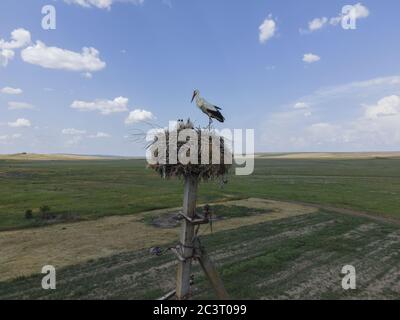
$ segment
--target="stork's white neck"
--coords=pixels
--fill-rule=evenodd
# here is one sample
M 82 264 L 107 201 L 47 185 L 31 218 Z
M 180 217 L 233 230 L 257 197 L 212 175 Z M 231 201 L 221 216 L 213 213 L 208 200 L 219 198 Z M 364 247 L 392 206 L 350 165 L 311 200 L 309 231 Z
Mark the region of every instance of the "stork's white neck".
M 202 103 L 203 99 L 201 97 L 199 93 L 195 96 L 197 97 L 195 98 L 197 106 L 201 107 L 199 106 L 202 105 Z

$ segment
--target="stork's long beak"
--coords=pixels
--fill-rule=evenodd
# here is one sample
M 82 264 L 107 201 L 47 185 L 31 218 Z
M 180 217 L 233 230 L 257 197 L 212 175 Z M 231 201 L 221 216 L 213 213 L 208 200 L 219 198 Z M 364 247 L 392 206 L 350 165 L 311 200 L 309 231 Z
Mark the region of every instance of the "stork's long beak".
M 194 92 L 192 97 L 191 102 L 192 103 L 196 95 L 196 92 Z

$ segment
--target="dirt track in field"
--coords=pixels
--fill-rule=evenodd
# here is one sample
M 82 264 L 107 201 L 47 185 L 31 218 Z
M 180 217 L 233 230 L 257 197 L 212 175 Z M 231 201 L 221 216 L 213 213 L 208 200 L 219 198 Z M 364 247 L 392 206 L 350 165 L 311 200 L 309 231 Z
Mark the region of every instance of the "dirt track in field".
M 287 201 L 288 203 L 308 206 L 309 207 L 313 207 L 317 209 L 344 214 L 348 215 L 368 218 L 379 222 L 395 224 L 400 226 L 400 220 L 380 213 L 373 213 L 365 211 L 362 211 L 344 208 L 340 208 L 332 206 L 319 204 L 315 204 L 307 203 L 299 201 Z
M 40 272 L 43 266 L 49 264 L 58 268 L 81 263 L 98 258 L 111 256 L 123 252 L 134 251 L 167 244 L 177 240 L 179 236 L 179 228 L 163 229 L 153 227 L 141 222 L 148 215 L 178 212 L 180 208 L 175 209 L 161 210 L 126 216 L 115 216 L 103 218 L 97 220 L 62 224 L 32 229 L 0 232 L 0 282 L 7 280 Z M 226 230 L 230 230 L 245 226 L 312 213 L 319 209 L 302 204 L 294 204 L 285 202 L 259 199 L 242 200 L 227 202 L 223 205 L 234 205 L 260 209 L 265 209 L 266 213 L 253 216 L 216 221 L 214 225 L 214 233 Z M 206 229 L 204 234 L 210 233 Z

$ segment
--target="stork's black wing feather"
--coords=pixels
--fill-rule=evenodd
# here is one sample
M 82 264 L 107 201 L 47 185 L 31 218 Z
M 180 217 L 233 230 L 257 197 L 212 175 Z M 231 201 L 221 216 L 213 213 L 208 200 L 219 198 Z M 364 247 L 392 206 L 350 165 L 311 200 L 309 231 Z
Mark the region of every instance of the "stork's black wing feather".
M 224 117 L 221 113 L 221 112 L 217 110 L 217 111 L 208 110 L 210 117 L 215 119 L 222 123 L 226 120 L 225 119 Z

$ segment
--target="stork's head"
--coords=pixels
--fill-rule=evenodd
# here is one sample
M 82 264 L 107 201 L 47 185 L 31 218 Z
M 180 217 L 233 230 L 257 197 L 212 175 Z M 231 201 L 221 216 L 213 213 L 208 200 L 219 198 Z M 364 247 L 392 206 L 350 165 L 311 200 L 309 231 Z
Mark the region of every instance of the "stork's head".
M 192 103 L 196 96 L 198 96 L 200 94 L 199 90 L 195 89 L 197 90 L 194 90 L 193 95 L 191 101 Z

